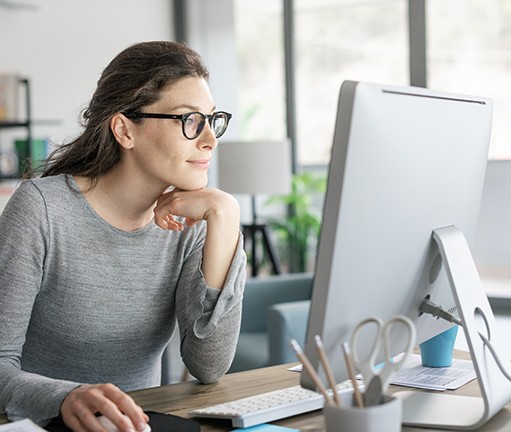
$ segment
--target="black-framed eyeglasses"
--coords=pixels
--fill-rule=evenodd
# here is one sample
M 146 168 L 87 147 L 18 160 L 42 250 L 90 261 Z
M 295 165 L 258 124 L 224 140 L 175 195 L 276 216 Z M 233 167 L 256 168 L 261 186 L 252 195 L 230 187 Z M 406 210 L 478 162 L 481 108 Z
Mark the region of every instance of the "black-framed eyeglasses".
M 219 111 L 208 115 L 198 112 L 192 112 L 180 115 L 174 114 L 147 113 L 145 112 L 123 113 L 126 117 L 132 119 L 148 118 L 163 119 L 172 119 L 181 120 L 182 124 L 182 133 L 187 139 L 192 140 L 196 138 L 202 133 L 206 120 L 207 120 L 217 139 L 225 133 L 232 115 L 232 114 L 223 111 Z

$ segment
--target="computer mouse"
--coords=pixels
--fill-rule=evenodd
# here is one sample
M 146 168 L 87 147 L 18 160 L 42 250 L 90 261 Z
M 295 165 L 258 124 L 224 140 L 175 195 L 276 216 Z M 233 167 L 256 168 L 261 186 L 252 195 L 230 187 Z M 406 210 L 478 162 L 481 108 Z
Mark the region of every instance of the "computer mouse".
M 97 419 L 104 428 L 109 432 L 119 432 L 118 428 L 116 426 L 108 417 L 104 416 L 98 416 Z M 144 432 L 151 432 L 151 427 L 147 423 L 145 430 L 144 428 Z

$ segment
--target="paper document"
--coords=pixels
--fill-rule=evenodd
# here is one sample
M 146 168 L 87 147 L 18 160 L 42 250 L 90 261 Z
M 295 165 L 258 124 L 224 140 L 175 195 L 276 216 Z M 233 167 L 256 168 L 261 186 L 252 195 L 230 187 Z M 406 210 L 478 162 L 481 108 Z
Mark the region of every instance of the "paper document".
M 299 430 L 281 426 L 269 424 L 261 424 L 255 426 L 244 428 L 238 428 L 231 431 L 232 432 L 300 432 Z
M 471 360 L 465 360 L 453 359 L 452 366 L 441 368 L 433 368 L 422 366 L 420 354 L 411 354 L 403 366 L 395 375 L 390 384 L 432 390 L 454 390 L 471 381 L 477 377 Z
M 0 426 L 0 432 L 46 432 L 46 430 L 37 425 L 32 421 L 28 419 L 18 421 L 1 425 Z

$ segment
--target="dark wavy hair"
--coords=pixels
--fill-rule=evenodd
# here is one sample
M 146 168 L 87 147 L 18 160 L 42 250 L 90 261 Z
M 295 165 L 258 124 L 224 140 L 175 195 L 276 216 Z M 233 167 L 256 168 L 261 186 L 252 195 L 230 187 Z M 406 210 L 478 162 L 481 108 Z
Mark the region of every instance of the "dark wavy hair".
M 117 55 L 103 71 L 89 105 L 82 113 L 83 133 L 71 142 L 60 146 L 50 154 L 42 170 L 42 176 L 62 174 L 74 174 L 88 177 L 91 181 L 91 187 L 97 183 L 98 178 L 114 167 L 120 161 L 120 147 L 110 129 L 110 119 L 118 112 L 134 112 L 159 100 L 162 89 L 185 77 L 194 76 L 208 80 L 209 74 L 199 54 L 183 44 L 169 41 L 153 41 L 139 43 L 129 47 Z

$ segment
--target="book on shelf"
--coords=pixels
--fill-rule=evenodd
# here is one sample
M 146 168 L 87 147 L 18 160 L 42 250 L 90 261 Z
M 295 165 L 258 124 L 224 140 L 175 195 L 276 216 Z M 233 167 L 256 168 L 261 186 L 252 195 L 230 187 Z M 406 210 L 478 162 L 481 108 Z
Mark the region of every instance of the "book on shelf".
M 18 99 L 19 77 L 17 74 L 4 72 L 0 72 L 0 122 L 16 122 L 19 120 L 18 115 Z

